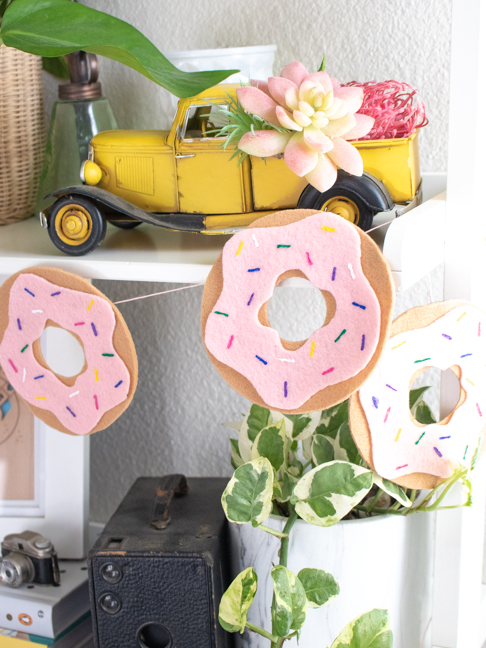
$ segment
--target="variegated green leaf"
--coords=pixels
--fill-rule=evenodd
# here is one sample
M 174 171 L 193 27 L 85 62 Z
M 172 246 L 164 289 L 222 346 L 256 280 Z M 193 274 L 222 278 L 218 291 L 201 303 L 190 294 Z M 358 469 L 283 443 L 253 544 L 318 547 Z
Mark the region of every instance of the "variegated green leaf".
M 236 469 L 244 463 L 240 453 L 239 448 L 238 440 L 234 439 L 230 439 L 231 449 L 231 463 L 234 469 Z
M 291 435 L 291 440 L 303 440 L 311 436 L 318 426 L 321 416 L 320 412 L 313 412 L 313 413 L 301 415 L 287 415 L 287 418 L 291 420 L 293 424 Z
M 321 607 L 329 603 L 336 598 L 340 591 L 339 585 L 331 574 L 319 569 L 305 568 L 298 573 L 298 577 L 304 588 L 306 595 L 308 606 L 314 608 Z
M 426 391 L 430 389 L 430 386 L 424 386 L 419 388 L 410 390 L 409 397 L 409 405 L 411 411 L 418 401 L 423 399 L 423 396 Z
M 373 475 L 372 471 L 347 462 L 335 461 L 330 463 L 318 466 L 303 476 L 295 486 L 291 500 L 301 518 L 312 524 L 325 527 L 334 525 L 348 513 L 370 491 L 373 481 Z
M 373 475 L 373 480 L 375 484 L 389 495 L 399 502 L 405 507 L 410 507 L 412 503 L 402 488 L 398 485 L 390 481 L 385 479 L 380 476 L 375 472 Z
M 291 630 L 299 631 L 305 620 L 307 603 L 306 594 L 302 584 L 295 574 L 283 566 L 279 565 L 273 568 L 271 572 L 275 598 L 275 604 L 272 610 L 273 633 L 280 637 L 284 637 L 288 635 Z
M 393 648 L 393 635 L 390 627 L 388 610 L 374 609 L 356 618 L 347 625 L 333 643 L 331 648 Z
M 336 459 L 350 462 L 359 465 L 361 464 L 361 457 L 351 434 L 348 422 L 347 420 L 340 425 L 336 439 L 338 449 L 335 445 L 335 455 Z
M 252 604 L 257 590 L 257 576 L 252 567 L 249 567 L 238 575 L 223 595 L 221 599 L 219 610 L 219 621 L 221 626 L 228 632 L 238 632 L 243 633 L 246 623 L 248 611 Z
M 262 457 L 238 467 L 222 495 L 222 506 L 229 521 L 239 524 L 243 524 L 251 521 L 254 526 L 261 524 L 267 519 L 271 511 L 273 492 L 274 472 L 268 458 Z
M 298 478 L 302 476 L 304 469 L 302 462 L 298 459 L 297 455 L 293 453 L 289 453 L 289 461 L 287 471 L 294 476 Z
M 281 413 L 271 409 L 271 415 L 274 422 L 279 422 L 282 420 L 284 420 L 286 433 L 289 439 L 293 438 L 292 437 L 293 422 L 286 416 Z
M 256 459 L 259 457 L 266 457 L 270 462 L 274 470 L 278 472 L 284 463 L 286 451 L 287 441 L 285 430 L 285 424 L 282 419 L 280 422 L 265 427 L 257 436 L 253 444 L 252 451 L 252 459 Z
M 312 449 L 312 460 L 315 465 L 318 465 L 331 462 L 335 459 L 334 449 L 334 445 L 331 439 L 321 434 L 317 434 L 313 436 Z
M 302 453 L 304 457 L 307 461 L 311 461 L 313 460 L 312 451 L 312 447 L 313 441 L 316 435 L 316 434 L 312 435 L 312 436 L 307 438 L 302 441 Z
M 335 439 L 339 428 L 342 423 L 348 421 L 348 402 L 347 400 L 342 403 L 326 410 L 322 411 L 321 416 L 321 420 L 316 430 L 316 434 L 324 434 L 324 435 Z
M 270 411 L 257 405 L 252 405 L 246 415 L 241 425 L 239 435 L 239 451 L 245 463 L 252 460 L 252 447 L 255 440 L 259 433 L 272 422 Z
M 279 502 L 283 503 L 289 501 L 293 492 L 295 486 L 299 479 L 284 469 L 282 472 L 282 478 L 280 482 L 281 491 L 281 495 L 277 498 Z

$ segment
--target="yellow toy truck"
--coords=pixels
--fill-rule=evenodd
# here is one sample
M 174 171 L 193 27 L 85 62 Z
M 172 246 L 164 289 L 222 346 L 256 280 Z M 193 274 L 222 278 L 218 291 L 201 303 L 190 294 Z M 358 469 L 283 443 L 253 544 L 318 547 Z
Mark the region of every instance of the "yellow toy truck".
M 236 98 L 237 84 L 220 84 L 190 98 L 180 100 L 171 131 L 106 131 L 95 136 L 90 144 L 89 157 L 80 171 L 85 185 L 68 187 L 51 194 L 57 201 L 40 215 L 53 243 L 67 255 L 83 255 L 97 247 L 104 239 L 108 222 L 126 229 L 145 223 L 169 229 L 211 234 L 230 233 L 273 211 L 297 207 L 333 211 L 365 230 L 370 229 L 375 214 L 390 210 L 399 215 L 419 203 L 421 198 L 417 132 L 407 138 L 353 142 L 363 156 L 365 173 L 359 178 L 340 170 L 335 185 L 323 194 L 289 170 L 283 159 L 276 157 L 266 159 L 247 157 L 239 166 L 236 159 L 229 161 L 234 149 L 223 149 L 224 138 L 216 136 L 220 110 L 228 109 L 227 93 Z

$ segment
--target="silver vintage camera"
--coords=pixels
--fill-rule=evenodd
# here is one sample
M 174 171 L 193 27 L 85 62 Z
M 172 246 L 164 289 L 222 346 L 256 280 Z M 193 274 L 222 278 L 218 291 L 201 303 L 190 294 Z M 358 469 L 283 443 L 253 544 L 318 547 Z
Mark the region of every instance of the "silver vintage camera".
M 51 541 L 36 532 L 26 531 L 22 533 L 7 535 L 1 544 L 0 579 L 3 584 L 16 588 L 25 582 L 46 585 L 60 585 L 60 575 L 57 554 Z

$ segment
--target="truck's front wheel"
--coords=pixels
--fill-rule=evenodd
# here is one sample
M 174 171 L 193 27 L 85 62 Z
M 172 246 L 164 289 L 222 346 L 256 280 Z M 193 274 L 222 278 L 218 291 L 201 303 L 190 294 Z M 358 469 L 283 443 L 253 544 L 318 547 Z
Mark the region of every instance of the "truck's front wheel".
M 332 188 L 326 192 L 321 193 L 313 187 L 308 186 L 304 191 L 299 202 L 299 207 L 305 207 L 335 213 L 365 231 L 371 228 L 373 219 L 375 212 L 367 205 L 354 193 L 348 191 L 342 188 Z
M 54 202 L 49 215 L 49 236 L 56 247 L 66 254 L 74 256 L 80 256 L 86 254 L 99 246 L 105 237 L 107 224 L 98 207 L 91 201 L 79 196 L 65 196 Z

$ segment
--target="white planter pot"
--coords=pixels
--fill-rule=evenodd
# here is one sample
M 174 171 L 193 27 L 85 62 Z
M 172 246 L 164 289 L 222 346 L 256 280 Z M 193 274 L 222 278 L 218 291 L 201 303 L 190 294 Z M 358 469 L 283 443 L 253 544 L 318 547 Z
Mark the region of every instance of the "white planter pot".
M 389 610 L 394 637 L 394 648 L 423 648 L 430 645 L 430 625 L 432 602 L 432 595 L 433 516 L 419 513 L 409 517 L 395 516 L 380 516 L 358 520 L 343 521 L 330 528 L 319 528 L 298 520 L 290 534 L 288 568 L 297 573 L 304 567 L 320 568 L 334 575 L 341 588 L 340 595 L 328 605 L 319 609 L 309 609 L 299 644 L 293 639 L 285 644 L 286 648 L 315 648 L 329 646 L 349 621 L 372 608 L 385 608 Z M 250 622 L 271 631 L 270 610 L 273 590 L 270 575 L 272 564 L 278 564 L 279 539 L 248 525 L 230 524 L 234 576 L 246 567 L 253 566 L 258 576 L 258 591 L 248 616 Z M 269 641 L 259 635 L 247 631 L 237 637 L 237 648 L 269 648 Z M 272 516 L 265 524 L 282 531 L 285 520 Z

